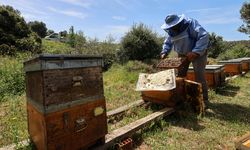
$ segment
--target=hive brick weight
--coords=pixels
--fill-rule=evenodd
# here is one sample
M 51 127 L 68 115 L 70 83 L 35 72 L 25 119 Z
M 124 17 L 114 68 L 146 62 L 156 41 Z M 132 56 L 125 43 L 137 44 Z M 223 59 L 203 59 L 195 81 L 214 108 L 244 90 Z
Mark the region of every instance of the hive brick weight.
M 205 72 L 205 76 L 207 83 L 208 87 L 213 88 L 215 88 L 219 86 L 224 85 L 222 84 L 226 81 L 225 80 L 224 65 L 206 65 Z M 187 73 L 187 79 L 190 80 L 195 81 L 195 75 L 193 67 L 189 67 L 189 69 Z
M 107 132 L 106 113 L 106 109 L 105 100 L 103 92 L 102 65 L 103 64 L 102 57 L 98 56 L 84 56 L 62 55 L 40 55 L 30 60 L 24 62 L 24 69 L 26 73 L 26 88 L 27 102 L 28 124 L 29 133 L 32 140 L 38 149 L 73 149 L 86 148 L 98 141 L 103 141 L 104 137 Z

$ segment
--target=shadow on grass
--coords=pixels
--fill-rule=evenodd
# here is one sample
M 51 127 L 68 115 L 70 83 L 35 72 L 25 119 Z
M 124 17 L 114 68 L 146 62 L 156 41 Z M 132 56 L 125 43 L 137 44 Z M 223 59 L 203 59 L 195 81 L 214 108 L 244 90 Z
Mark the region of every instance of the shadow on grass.
M 206 112 L 206 116 L 209 117 L 216 118 L 227 121 L 232 122 L 239 122 L 247 124 L 250 124 L 250 108 L 248 107 L 244 107 L 240 105 L 224 103 L 211 103 L 210 102 L 209 107 L 213 112 Z
M 216 91 L 215 89 L 216 94 L 222 95 L 223 96 L 234 97 L 240 89 L 240 88 L 241 87 L 232 85 L 228 84 L 224 85 L 226 86 L 216 88 Z
M 192 112 L 186 112 L 185 110 L 184 114 L 185 113 L 184 115 L 183 112 L 179 112 L 175 113 L 166 120 L 171 124 L 169 125 L 176 126 L 187 129 L 194 131 L 199 131 L 205 129 L 205 127 L 199 124 L 198 119 L 198 115 Z

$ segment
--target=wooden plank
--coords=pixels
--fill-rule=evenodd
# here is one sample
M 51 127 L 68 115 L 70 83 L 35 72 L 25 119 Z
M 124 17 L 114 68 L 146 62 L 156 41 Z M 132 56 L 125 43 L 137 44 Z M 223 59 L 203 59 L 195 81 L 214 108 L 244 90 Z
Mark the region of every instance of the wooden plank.
M 125 126 L 115 130 L 108 134 L 106 136 L 105 144 L 100 146 L 94 149 L 97 150 L 101 150 L 106 149 L 116 143 L 117 141 L 122 140 L 122 139 L 132 135 L 133 134 L 137 131 L 148 125 L 153 122 L 159 120 L 168 115 L 174 112 L 175 111 L 174 108 L 171 108 L 167 107 L 165 108 L 160 110 L 143 118 L 140 119 Z
M 110 118 L 119 114 L 123 113 L 128 110 L 134 107 L 137 107 L 142 105 L 146 103 L 145 102 L 144 100 L 137 100 L 137 101 L 130 103 L 126 105 L 113 110 L 107 112 L 107 117 Z

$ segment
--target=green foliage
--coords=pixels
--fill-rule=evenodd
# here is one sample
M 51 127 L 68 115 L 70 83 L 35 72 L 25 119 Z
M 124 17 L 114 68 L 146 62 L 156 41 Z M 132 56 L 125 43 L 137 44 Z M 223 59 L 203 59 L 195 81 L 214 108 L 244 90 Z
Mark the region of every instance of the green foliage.
M 19 11 L 14 9 L 13 7 L 9 6 L 0 5 L 0 50 L 1 50 L 0 54 L 7 55 L 13 55 L 17 52 L 19 51 L 23 52 L 27 51 L 31 51 L 35 53 L 40 53 L 41 41 L 38 36 L 33 33 L 32 32 L 29 27 L 26 23 L 24 19 L 20 16 L 20 12 Z
M 83 32 L 81 31 L 79 31 L 75 36 L 74 46 L 75 46 L 76 51 L 80 52 L 82 48 L 84 48 L 86 45 L 86 41 L 87 43 L 86 37 L 85 37 Z
M 13 95 L 19 95 L 23 94 L 25 88 L 24 83 L 24 77 L 22 61 L 18 60 L 19 59 L 14 59 L 10 57 L 1 57 L 0 60 L 0 77 L 1 75 L 0 82 L 0 101 L 2 101 L 6 96 Z
M 248 46 L 240 45 L 242 44 L 238 44 L 234 46 L 227 49 L 224 53 L 220 54 L 218 58 L 222 60 L 234 59 L 235 58 L 250 57 L 250 48 L 249 44 Z
M 43 40 L 42 43 L 43 43 L 42 46 L 42 51 L 43 53 L 56 54 L 70 54 L 75 50 L 67 44 L 61 42 L 57 42 L 53 41 Z
M 46 36 L 47 30 L 46 24 L 42 22 L 36 21 L 32 21 L 28 23 L 29 26 L 33 32 L 38 33 L 36 34 L 42 38 L 44 38 Z
M 119 53 L 119 56 L 120 60 L 124 61 L 129 60 L 142 60 L 154 58 L 158 57 L 161 50 L 161 42 L 160 44 L 156 33 L 153 33 L 151 29 L 150 29 L 145 25 L 141 23 L 139 24 L 134 24 L 131 29 L 122 39 L 121 43 L 122 47 Z
M 129 72 L 139 71 L 142 72 L 150 72 L 152 69 L 153 68 L 148 65 L 140 61 L 130 61 L 128 62 L 124 65 L 124 68 Z
M 102 41 L 104 42 L 99 42 L 98 39 L 94 38 L 96 39 L 88 39 L 86 42 L 83 38 L 83 43 L 81 47 L 78 47 L 77 52 L 77 53 L 81 54 L 96 55 L 102 55 L 103 57 L 104 65 L 103 69 L 106 70 L 111 67 L 112 64 L 117 61 L 117 50 L 119 46 L 118 44 L 113 43 L 113 41 L 108 40 Z
M 243 19 L 244 24 L 239 27 L 238 31 L 239 31 L 243 33 L 248 34 L 250 35 L 250 2 L 246 2 L 248 1 L 244 2 L 242 6 L 240 11 L 241 17 L 242 21 Z
M 75 46 L 75 35 L 74 28 L 72 25 L 69 30 L 68 39 L 68 43 L 73 49 Z
M 49 29 L 48 29 L 46 34 L 47 36 L 56 32 L 52 31 L 54 30 Z
M 217 36 L 213 31 L 210 35 L 209 33 L 209 40 L 210 44 L 209 42 L 208 55 L 209 57 L 216 58 L 220 55 L 219 54 L 223 52 L 224 50 L 223 37 L 219 36 Z

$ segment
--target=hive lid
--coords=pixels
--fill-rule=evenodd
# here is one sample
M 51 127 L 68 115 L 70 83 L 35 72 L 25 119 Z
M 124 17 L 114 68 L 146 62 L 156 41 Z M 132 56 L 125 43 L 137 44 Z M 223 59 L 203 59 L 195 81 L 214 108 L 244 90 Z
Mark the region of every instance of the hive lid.
M 41 70 L 60 69 L 78 68 L 87 67 L 102 66 L 103 64 L 102 60 L 102 56 L 98 55 L 74 55 L 54 54 L 40 54 L 24 62 L 24 68 L 25 72 L 36 71 Z
M 226 63 L 224 64 L 233 63 L 240 63 L 244 60 L 238 59 L 232 59 L 228 60 L 223 60 L 218 62 L 221 63 Z
M 205 69 L 208 70 L 215 70 L 220 69 L 224 67 L 224 65 L 206 65 Z M 193 70 L 193 69 L 192 65 L 190 68 L 189 66 L 189 70 Z
M 171 90 L 175 88 L 176 88 L 176 83 L 175 70 L 173 69 L 168 69 L 170 70 L 161 71 L 157 73 L 149 74 L 145 73 L 141 73 L 139 74 L 139 78 L 136 87 L 136 91 L 166 91 Z

